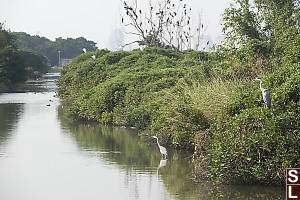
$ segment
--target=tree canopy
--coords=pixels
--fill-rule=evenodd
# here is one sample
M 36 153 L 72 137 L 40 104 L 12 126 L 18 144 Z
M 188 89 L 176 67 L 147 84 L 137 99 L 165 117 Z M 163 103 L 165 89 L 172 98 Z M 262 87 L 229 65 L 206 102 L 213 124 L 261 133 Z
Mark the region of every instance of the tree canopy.
M 300 11 L 299 1 L 295 0 L 255 0 L 250 2 L 249 0 L 235 0 L 235 3 L 225 10 L 223 17 L 224 24 L 223 31 L 226 35 L 227 41 L 227 47 L 237 49 L 244 50 L 264 55 L 265 56 L 270 56 L 277 57 L 281 59 L 290 57 L 297 58 L 297 56 L 291 56 L 298 52 L 299 56 L 299 50 L 290 47 L 294 47 L 299 46 L 299 24 L 300 18 L 299 9 Z
M 35 74 L 46 72 L 48 68 L 47 62 L 47 58 L 35 52 L 29 51 L 22 49 L 18 48 L 15 42 L 13 35 L 8 31 L 3 28 L 3 24 L 0 23 L 0 91 L 4 90 L 8 90 L 16 83 L 24 81 Z

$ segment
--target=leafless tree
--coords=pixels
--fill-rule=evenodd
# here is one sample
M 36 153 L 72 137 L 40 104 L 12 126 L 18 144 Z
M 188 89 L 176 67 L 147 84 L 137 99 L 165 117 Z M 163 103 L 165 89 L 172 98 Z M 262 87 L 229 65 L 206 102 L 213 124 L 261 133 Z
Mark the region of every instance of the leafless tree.
M 126 1 L 121 1 L 124 11 L 121 20 L 122 23 L 128 31 L 125 33 L 135 35 L 139 38 L 138 39 L 123 46 L 125 46 L 134 43 L 138 43 L 139 45 L 150 46 L 155 46 L 167 48 L 175 48 L 180 50 L 185 49 L 191 48 L 191 41 L 192 37 L 191 32 L 191 13 L 192 9 L 184 2 L 187 0 L 158 0 L 154 3 L 150 0 L 148 2 L 148 9 L 143 9 L 138 6 L 137 0 L 135 0 L 130 4 L 128 0 Z
M 203 24 L 201 15 L 202 14 L 198 13 L 198 22 L 196 27 L 196 31 L 194 35 L 195 35 L 196 44 L 195 46 L 195 50 L 199 50 L 204 34 L 205 30 L 204 24 Z

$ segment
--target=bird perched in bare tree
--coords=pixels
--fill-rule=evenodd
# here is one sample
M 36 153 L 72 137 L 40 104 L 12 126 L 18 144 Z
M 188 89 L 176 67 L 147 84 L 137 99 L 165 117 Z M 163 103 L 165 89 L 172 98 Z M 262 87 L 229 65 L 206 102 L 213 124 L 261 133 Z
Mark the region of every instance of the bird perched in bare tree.
M 254 80 L 260 81 L 260 89 L 262 93 L 263 99 L 263 100 L 265 103 L 267 108 L 270 109 L 271 109 L 271 100 L 270 91 L 268 89 L 264 89 L 262 85 L 262 79 L 258 78 L 257 78 Z

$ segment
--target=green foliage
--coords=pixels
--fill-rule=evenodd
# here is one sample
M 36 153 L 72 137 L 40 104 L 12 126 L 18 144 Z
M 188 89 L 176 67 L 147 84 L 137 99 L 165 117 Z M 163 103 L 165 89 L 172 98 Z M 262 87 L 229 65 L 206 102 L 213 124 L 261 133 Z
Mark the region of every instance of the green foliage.
M 2 80 L 7 78 L 11 83 L 15 83 L 25 81 L 26 79 L 26 72 L 23 62 L 24 64 L 24 58 L 22 55 L 23 52 L 20 50 L 10 46 L 8 46 L 0 50 L 0 54 L 1 72 L 1 78 Z
M 2 28 L 2 24 L 0 24 L 0 91 L 6 91 L 10 89 L 15 84 L 20 82 L 24 82 L 26 80 L 30 77 L 34 77 L 38 75 L 38 73 L 46 72 L 48 68 L 47 61 L 45 57 L 36 53 L 17 48 L 15 42 L 11 33 Z
M 217 127 L 217 134 L 215 134 L 211 144 L 211 151 L 212 159 L 209 168 L 211 178 L 223 181 L 245 183 L 254 183 L 283 184 L 285 179 L 284 170 L 286 167 L 299 166 L 299 141 L 300 143 L 299 130 L 294 126 L 297 122 L 296 116 L 290 116 L 289 113 L 281 113 L 276 115 L 263 108 L 252 108 L 245 111 L 234 117 L 220 120 L 219 124 L 224 123 L 223 127 Z
M 96 60 L 93 60 L 88 53 L 75 58 L 71 64 L 62 70 L 62 75 L 59 81 L 59 94 L 62 98 L 65 104 L 69 105 L 69 114 L 75 118 L 92 120 L 107 124 L 132 126 L 144 131 L 144 134 L 156 134 L 165 139 L 161 142 L 180 147 L 192 148 L 194 137 L 197 132 L 208 127 L 208 122 L 200 110 L 194 108 L 193 104 L 187 105 L 180 101 L 176 105 L 176 109 L 168 103 L 171 97 L 166 95 L 170 88 L 175 88 L 179 80 L 184 79 L 185 75 L 190 73 L 192 68 L 197 68 L 205 54 L 199 54 L 192 51 L 182 52 L 174 50 L 157 48 L 147 48 L 143 51 L 137 50 L 130 52 L 110 52 L 106 50 L 100 50 L 96 52 Z M 174 131 L 163 132 L 168 122 L 170 130 L 175 127 Z M 184 95 L 177 93 L 179 98 L 184 99 Z M 175 121 L 168 116 L 174 115 Z
M 162 137 L 166 141 L 170 142 L 170 144 L 174 144 L 179 147 L 191 150 L 193 148 L 194 144 L 195 135 L 199 132 L 205 130 L 209 125 L 207 118 L 203 114 L 201 110 L 197 108 L 192 104 L 191 100 L 192 99 L 185 95 L 178 95 L 174 96 L 174 94 L 166 93 L 167 96 L 164 100 L 163 106 L 161 106 L 152 121 L 151 126 L 151 131 L 157 135 Z
M 288 167 L 296 167 L 300 166 L 300 137 L 299 132 L 300 110 L 299 101 L 300 97 L 299 93 L 300 77 L 300 69 L 298 64 L 294 64 L 280 69 L 264 78 L 264 84 L 266 88 L 271 88 L 272 100 L 272 109 L 270 110 L 265 108 L 258 85 L 258 83 L 252 83 L 241 89 L 236 95 L 217 116 L 216 122 L 212 128 L 212 134 L 206 138 L 209 141 L 203 147 L 207 153 L 205 162 L 209 162 L 209 167 L 210 177 L 216 180 L 229 182 L 250 183 L 284 184 L 285 178 L 284 169 Z
M 272 56 L 279 60 L 290 61 L 290 59 L 294 59 L 299 56 L 290 56 L 299 54 L 299 48 L 294 48 L 299 46 L 299 32 L 298 28 L 299 22 L 299 3 L 294 0 L 285 0 L 281 1 L 273 0 L 256 0 L 251 3 L 247 0 L 236 0 L 235 3 L 225 10 L 223 17 L 224 25 L 223 30 L 226 35 L 226 47 L 231 51 L 236 51 L 238 50 L 248 54 L 252 57 L 256 54 L 263 55 L 264 57 L 268 57 Z
M 299 60 L 300 40 L 298 27 L 299 21 L 299 2 L 292 0 L 277 1 L 273 0 L 256 0 L 251 3 L 247 0 L 238 0 L 224 11 L 223 19 L 225 23 L 224 30 L 227 39 L 224 45 L 218 47 L 213 58 L 219 61 L 216 68 L 220 77 L 231 80 L 240 79 L 240 84 L 236 85 L 234 95 L 230 95 L 227 101 L 219 111 L 209 129 L 197 135 L 197 140 L 195 158 L 197 165 L 197 172 L 199 177 L 205 177 L 222 182 L 233 183 L 244 183 L 285 184 L 285 167 L 300 167 L 300 138 L 299 129 L 300 113 L 299 98 L 300 71 Z M 270 90 L 272 101 L 272 109 L 265 108 L 258 82 L 251 81 L 258 77 L 263 78 L 263 86 Z M 225 88 L 227 94 L 229 90 Z
M 3 28 L 3 24 L 1 22 L 0 25 L 0 49 L 2 49 L 8 46 L 14 46 L 14 39 L 12 35 L 7 31 Z
M 88 51 L 94 51 L 97 49 L 95 42 L 84 39 L 86 38 L 80 37 L 75 39 L 71 38 L 64 39 L 60 37 L 55 39 L 55 41 L 52 41 L 44 37 L 37 36 L 32 36 L 26 33 L 22 32 L 14 32 L 13 35 L 16 39 L 16 43 L 18 47 L 26 49 L 32 51 L 38 52 L 47 58 L 52 66 L 58 65 L 58 51 L 61 51 L 61 58 L 73 58 L 81 54 L 84 47 Z

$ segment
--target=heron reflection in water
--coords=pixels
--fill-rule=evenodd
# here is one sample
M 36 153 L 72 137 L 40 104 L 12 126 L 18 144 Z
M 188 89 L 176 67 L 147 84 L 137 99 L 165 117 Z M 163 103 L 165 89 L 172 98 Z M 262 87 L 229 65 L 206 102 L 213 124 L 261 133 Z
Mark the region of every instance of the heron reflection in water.
M 160 168 L 165 167 L 167 163 L 167 159 L 163 159 L 161 160 L 160 161 L 159 166 L 157 168 L 157 174 L 158 176 L 158 172 Z

